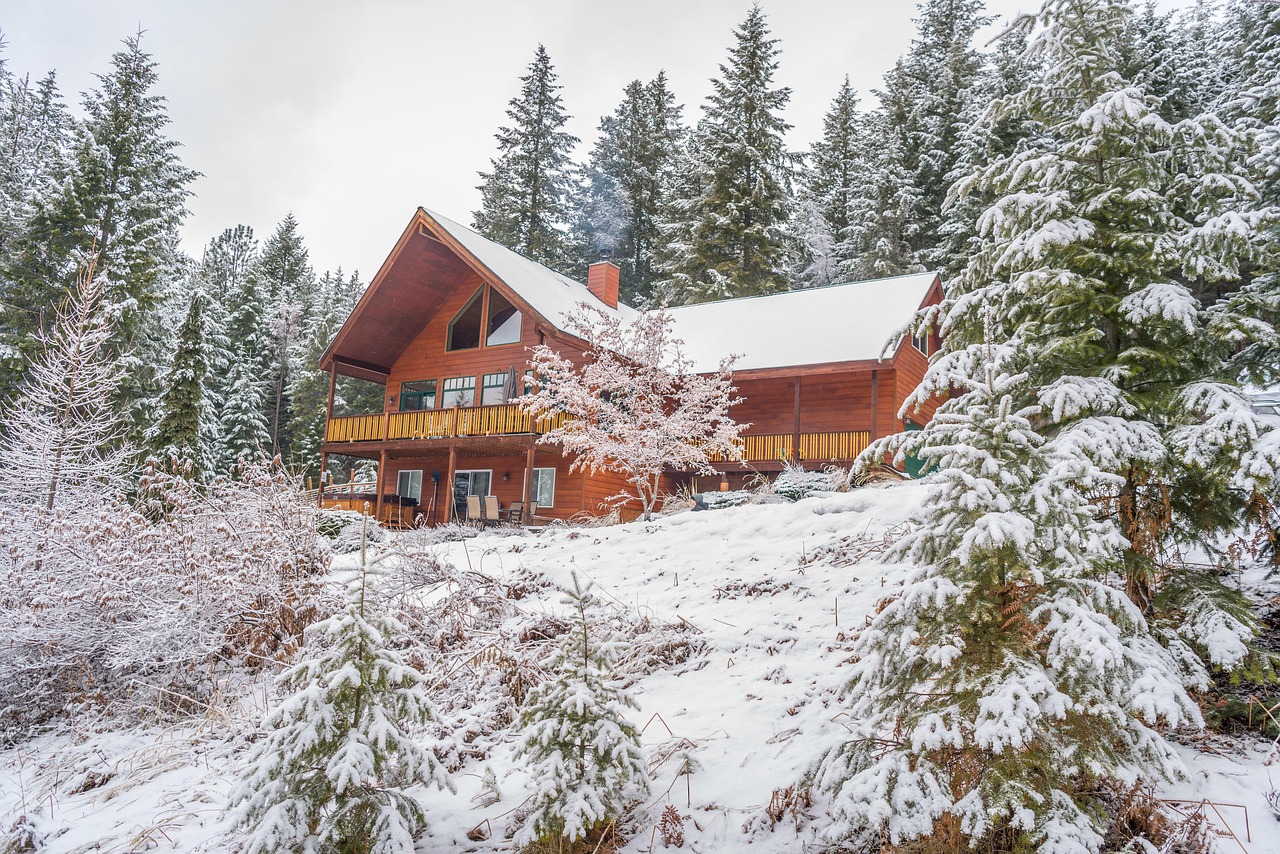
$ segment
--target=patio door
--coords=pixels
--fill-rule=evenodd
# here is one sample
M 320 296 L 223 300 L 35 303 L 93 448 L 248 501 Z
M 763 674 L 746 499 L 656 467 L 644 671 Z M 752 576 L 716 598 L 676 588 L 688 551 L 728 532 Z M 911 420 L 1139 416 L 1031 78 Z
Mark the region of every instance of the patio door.
M 486 496 L 490 494 L 490 487 L 492 474 L 492 470 L 457 470 L 454 476 L 454 520 L 466 520 L 466 500 L 469 495 Z

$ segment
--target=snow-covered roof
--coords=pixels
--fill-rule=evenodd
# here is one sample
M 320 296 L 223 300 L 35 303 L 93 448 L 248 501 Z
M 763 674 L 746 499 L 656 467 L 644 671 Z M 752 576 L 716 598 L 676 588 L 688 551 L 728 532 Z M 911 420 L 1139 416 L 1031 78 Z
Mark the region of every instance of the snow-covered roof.
M 424 212 L 499 279 L 514 291 L 544 318 L 562 330 L 566 330 L 565 317 L 576 309 L 579 303 L 585 302 L 606 311 L 610 310 L 607 305 L 594 296 L 584 284 L 559 274 L 524 256 L 517 253 L 442 215 L 424 208 Z M 617 311 L 625 319 L 632 319 L 639 314 L 626 304 L 619 303 Z
M 676 331 L 697 372 L 715 371 L 724 355 L 741 354 L 734 370 L 746 370 L 878 359 L 887 341 L 905 326 L 922 303 L 938 274 L 931 272 L 829 286 L 756 297 L 734 299 L 672 308 Z

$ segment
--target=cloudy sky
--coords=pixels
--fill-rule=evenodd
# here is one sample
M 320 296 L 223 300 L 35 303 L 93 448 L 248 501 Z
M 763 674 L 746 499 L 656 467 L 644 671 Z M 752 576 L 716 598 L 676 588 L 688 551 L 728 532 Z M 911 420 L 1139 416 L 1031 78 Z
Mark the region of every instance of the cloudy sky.
M 38 77 L 55 68 L 69 102 L 94 85 L 123 36 L 145 29 L 142 45 L 159 62 L 159 92 L 168 98 L 170 129 L 187 165 L 201 171 L 184 234 L 185 249 L 196 256 L 210 237 L 241 222 L 265 237 L 289 210 L 298 218 L 317 271 L 340 266 L 372 277 L 418 204 L 468 224 L 479 199 L 476 172 L 489 166 L 495 132 L 539 41 L 546 46 L 559 76 L 572 133 L 584 140 L 576 155 L 584 159 L 601 116 L 614 110 L 627 83 L 665 70 L 688 119 L 696 118 L 750 0 L 450 0 L 201 0 L 8 0 L 0 4 L 0 25 L 11 70 Z M 913 36 L 915 0 L 761 0 L 782 52 L 777 82 L 794 90 L 786 118 L 794 125 L 789 142 L 797 150 L 806 148 L 820 133 L 821 117 L 846 73 L 865 99 Z M 1039 0 L 988 0 L 988 8 L 1003 21 Z

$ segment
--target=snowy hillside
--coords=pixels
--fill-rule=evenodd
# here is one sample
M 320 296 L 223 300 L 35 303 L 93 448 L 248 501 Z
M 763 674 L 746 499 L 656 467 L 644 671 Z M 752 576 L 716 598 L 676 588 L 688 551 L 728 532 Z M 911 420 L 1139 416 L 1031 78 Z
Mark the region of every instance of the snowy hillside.
M 507 850 L 531 781 L 512 761 L 511 696 L 540 679 L 550 636 L 564 630 L 557 586 L 570 584 L 572 571 L 594 584 L 607 605 L 597 617 L 597 628 L 613 627 L 630 639 L 616 670 L 641 708 L 634 718 L 649 756 L 651 795 L 631 816 L 627 852 L 663 847 L 657 821 L 668 803 L 680 814 L 685 848 L 692 851 L 793 851 L 816 838 L 826 823 L 821 799 L 805 800 L 802 780 L 819 757 L 846 736 L 838 693 L 846 676 L 847 640 L 901 582 L 908 568 L 881 563 L 880 554 L 902 530 L 922 492 L 919 484 L 895 484 L 806 499 L 795 504 L 749 505 L 614 527 L 481 534 L 473 539 L 418 548 L 411 535 L 394 536 L 381 552 L 431 556 L 398 580 L 418 579 L 396 599 L 420 634 L 407 655 L 433 655 L 424 668 L 436 680 L 441 723 L 436 747 L 458 791 L 428 791 L 430 830 L 418 849 Z M 228 680 L 228 697 L 202 717 L 176 728 L 91 732 L 73 723 L 67 733 L 42 737 L 0 754 L 0 814 L 6 830 L 25 814 L 50 851 L 223 851 L 236 847 L 225 803 L 271 690 L 265 675 L 256 685 Z M 1165 795 L 1246 806 L 1252 840 L 1244 843 L 1248 852 L 1280 851 L 1280 827 L 1267 810 L 1268 744 L 1197 739 L 1202 751 L 1182 747 L 1191 778 Z M 1245 840 L 1244 810 L 1223 806 L 1222 817 Z M 334 561 L 338 571 L 356 565 L 350 553 Z

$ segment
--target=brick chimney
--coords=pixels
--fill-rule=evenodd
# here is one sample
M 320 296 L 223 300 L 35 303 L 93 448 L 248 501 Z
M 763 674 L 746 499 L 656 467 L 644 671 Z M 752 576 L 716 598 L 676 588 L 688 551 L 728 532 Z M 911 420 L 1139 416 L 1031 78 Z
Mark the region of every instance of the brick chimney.
M 590 292 L 609 307 L 616 309 L 618 304 L 620 268 L 607 260 L 590 264 L 587 285 Z

